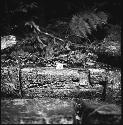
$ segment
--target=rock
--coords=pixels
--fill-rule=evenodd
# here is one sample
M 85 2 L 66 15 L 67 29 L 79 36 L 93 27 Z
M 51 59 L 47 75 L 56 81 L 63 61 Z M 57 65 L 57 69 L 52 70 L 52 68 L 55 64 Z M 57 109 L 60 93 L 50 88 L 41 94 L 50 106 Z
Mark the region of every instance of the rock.
M 56 62 L 56 69 L 63 69 L 63 64 L 58 62 Z
M 88 74 L 83 70 L 79 71 L 79 73 L 77 69 L 69 69 L 63 68 L 65 69 L 46 68 L 35 69 L 35 68 L 31 70 L 30 68 L 25 68 L 23 69 L 22 70 L 22 76 L 23 86 L 23 90 L 25 93 L 26 94 L 32 95 L 36 93 L 40 93 L 38 94 L 43 96 L 47 95 L 52 96 L 63 96 L 70 95 L 71 92 L 75 92 L 79 90 L 76 90 L 76 86 L 83 85 L 89 86 Z M 27 86 L 32 85 L 32 87 L 30 88 Z M 37 87 L 35 86 L 37 83 Z M 34 84 L 34 88 L 33 86 Z
M 106 124 L 104 125 L 111 124 L 120 124 L 121 120 L 121 108 L 116 105 L 112 104 L 108 104 L 91 100 L 87 99 L 83 99 L 81 100 L 76 100 L 77 105 L 76 109 L 78 113 L 79 117 L 81 117 L 81 124 L 85 125 L 94 124 Z
M 97 68 L 90 68 L 88 69 L 90 72 L 90 80 L 93 85 L 94 83 L 94 85 L 99 83 L 103 81 L 106 81 L 107 77 L 107 71 L 105 69 Z
M 1 74 L 3 75 L 1 76 L 5 75 L 6 77 L 2 79 L 3 83 L 2 85 L 5 86 L 7 82 L 12 84 L 9 86 L 14 86 L 14 90 L 17 92 L 18 92 L 22 91 L 23 97 L 45 97 L 43 96 L 50 97 L 58 97 L 69 96 L 71 97 L 78 96 L 78 95 L 84 98 L 91 94 L 96 92 L 96 90 L 92 91 L 91 92 L 92 88 L 90 88 L 88 76 L 88 71 L 87 71 L 83 69 L 58 69 L 58 70 L 54 68 L 25 68 L 21 69 L 21 73 L 22 72 L 20 77 L 21 79 L 21 89 L 20 87 L 20 83 L 19 79 L 18 74 L 19 69 L 16 67 L 9 67 L 6 71 L 6 67 L 3 67 L 3 70 L 1 70 L 6 72 Z M 8 77 L 8 72 L 9 72 L 10 79 L 11 78 L 9 82 L 8 81 L 6 78 Z M 82 93 L 83 90 L 83 95 Z M 8 83 L 7 85 L 9 85 Z M 19 92 L 18 94 L 20 94 Z M 7 94 L 7 91 L 6 92 Z
M 34 99 L 22 99 L 6 100 L 2 100 L 1 103 L 1 124 L 66 124 L 64 123 L 73 124 L 75 121 L 75 113 L 72 101 L 70 100 L 64 100 L 49 98 L 42 98 L 38 99 L 36 98 Z
M 15 36 L 11 35 L 7 36 L 1 37 L 1 50 L 6 49 L 4 48 L 10 47 L 16 44 L 17 43 L 16 38 Z
M 14 97 L 17 96 L 18 98 L 19 94 L 19 90 L 20 84 L 18 78 L 18 68 L 16 67 L 8 67 L 10 68 L 6 67 L 2 67 L 1 72 L 1 92 L 2 96 L 6 96 L 9 95 L 10 97 L 10 95 Z

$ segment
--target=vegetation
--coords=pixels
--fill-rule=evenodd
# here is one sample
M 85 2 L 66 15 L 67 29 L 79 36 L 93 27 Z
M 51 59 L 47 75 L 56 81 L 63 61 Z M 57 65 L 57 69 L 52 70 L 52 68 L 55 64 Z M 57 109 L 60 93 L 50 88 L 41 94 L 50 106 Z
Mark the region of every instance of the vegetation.
M 58 85 L 62 84 L 66 87 L 67 82 L 65 82 L 66 74 L 61 82 L 57 81 L 53 84 L 54 78 L 50 79 L 51 75 L 46 77 L 46 81 L 41 82 L 40 80 L 42 80 L 35 75 L 35 71 L 31 71 L 25 75 L 27 77 L 22 76 L 22 69 L 32 69 L 41 70 L 41 74 L 44 70 L 41 68 L 46 67 L 56 67 L 56 62 L 62 63 L 67 69 L 80 68 L 90 72 L 89 79 L 92 83 L 88 88 L 89 92 L 85 92 L 84 90 L 88 89 L 84 86 L 79 86 L 73 85 L 80 80 L 70 76 L 68 80 L 72 79 L 71 82 L 69 81 L 71 88 L 75 88 L 75 91 L 62 90 L 56 89 L 56 95 L 63 95 L 68 96 L 71 98 L 88 98 L 89 100 L 101 102 L 100 96 L 102 92 L 101 83 L 107 82 L 106 97 L 105 102 L 114 104 L 121 105 L 121 73 L 119 61 L 121 58 L 121 28 L 120 21 L 112 21 L 114 17 L 113 16 L 110 11 L 107 11 L 101 8 L 108 6 L 107 2 L 100 4 L 93 3 L 91 7 L 91 0 L 87 7 L 83 3 L 82 8 L 79 7 L 81 2 L 79 0 L 70 4 L 69 0 L 64 3 L 67 8 L 64 13 L 68 13 L 67 18 L 57 18 L 52 17 L 51 20 L 44 13 L 44 12 L 48 13 L 48 9 L 50 8 L 47 4 L 44 8 L 45 2 L 40 3 L 40 2 L 36 0 L 31 1 L 17 0 L 19 1 L 13 0 L 12 5 L 9 0 L 5 0 L 4 5 L 2 23 L 1 22 L 3 32 L 1 34 L 1 76 L 1 88 L 2 96 L 13 97 L 22 97 L 23 95 L 22 88 L 28 95 L 32 93 L 31 98 L 36 97 L 33 94 L 44 92 L 44 96 L 48 95 L 53 95 L 53 90 L 54 84 Z M 22 81 L 26 85 L 33 84 L 27 91 L 25 86 L 23 86 Z M 50 21 L 46 21 L 48 25 L 43 25 L 46 19 Z M 74 12 L 69 13 L 69 8 L 70 10 L 74 9 Z M 41 88 L 41 83 L 43 84 L 43 91 Z M 36 79 L 39 81 L 35 85 Z M 50 91 L 49 86 L 51 87 L 51 91 Z M 76 12 L 76 6 L 78 10 Z M 54 13 L 52 10 L 50 13 Z M 60 17 L 60 13 L 57 14 Z M 16 17 L 19 20 L 15 20 Z M 28 75 L 32 73 L 32 76 Z M 55 73 L 56 79 L 58 79 Z M 108 78 L 105 80 L 103 79 Z
M 88 35 L 91 35 L 93 30 L 97 30 L 97 27 L 100 26 L 100 27 L 105 24 L 106 24 L 108 19 L 108 15 L 106 13 L 102 12 L 84 11 L 86 12 L 81 12 L 80 14 L 76 15 L 73 16 L 70 24 L 70 28 L 74 34 L 81 37 L 88 38 Z

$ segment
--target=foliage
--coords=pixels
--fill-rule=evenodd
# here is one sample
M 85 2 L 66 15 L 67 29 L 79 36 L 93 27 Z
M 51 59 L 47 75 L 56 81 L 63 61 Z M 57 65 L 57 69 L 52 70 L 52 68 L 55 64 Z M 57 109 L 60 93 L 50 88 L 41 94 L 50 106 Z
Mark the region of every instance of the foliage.
M 15 52 L 17 51 L 12 52 L 10 56 L 14 59 L 16 64 L 18 65 L 18 64 L 25 67 L 28 66 L 34 66 L 39 63 L 42 63 L 42 61 L 45 61 L 41 59 L 38 52 L 32 54 L 24 51 L 22 50 L 18 50 L 20 51 Z
M 1 94 L 4 94 L 4 96 L 7 95 L 13 95 L 11 96 L 17 95 L 16 91 L 15 90 L 14 84 L 12 83 L 3 83 L 5 84 L 1 83 Z
M 100 44 L 99 47 L 100 48 L 96 50 L 99 52 L 106 53 L 108 53 L 108 55 L 116 56 L 120 56 L 121 54 L 121 27 L 117 25 L 111 25 L 111 27 L 109 31 L 108 30 L 108 34 L 103 40 Z
M 108 36 L 110 39 L 110 40 L 117 41 L 121 42 L 121 26 L 119 25 L 111 25 L 110 23 L 109 27 L 110 25 L 110 29 L 108 31 Z M 109 36 L 110 36 L 111 37 L 109 37 Z
M 20 50 L 16 52 L 15 51 L 11 53 L 11 57 L 12 57 L 18 60 L 18 58 L 22 60 L 23 59 L 28 57 L 29 53 L 27 52 L 22 51 L 24 50 Z
M 1 94 L 3 94 L 3 96 L 9 95 L 13 96 L 11 95 L 15 96 L 13 95 L 17 96 L 17 92 L 19 84 L 18 77 L 18 72 L 17 74 L 18 70 L 15 66 L 14 68 L 8 65 L 7 64 L 7 68 L 6 66 L 1 68 Z
M 84 12 L 80 12 L 82 13 L 73 16 L 71 21 L 69 25 L 70 27 L 70 28 L 74 34 L 81 37 L 88 38 L 88 35 L 91 35 L 93 30 L 97 30 L 98 25 L 100 28 L 103 24 L 107 24 L 108 16 L 107 14 L 101 11 L 102 12 L 94 12 L 86 11 Z

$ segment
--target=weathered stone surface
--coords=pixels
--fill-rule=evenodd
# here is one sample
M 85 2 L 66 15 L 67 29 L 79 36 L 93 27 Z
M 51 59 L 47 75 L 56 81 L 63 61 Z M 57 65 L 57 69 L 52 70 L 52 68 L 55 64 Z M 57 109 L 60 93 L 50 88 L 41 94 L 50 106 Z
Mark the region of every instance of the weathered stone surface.
M 8 35 L 8 36 L 1 37 L 1 50 L 7 48 L 7 47 L 11 47 L 17 43 L 16 38 L 16 37 L 12 35 Z
M 1 93 L 6 96 L 7 95 L 19 96 L 19 91 L 20 85 L 18 77 L 18 68 L 16 67 L 2 67 L 1 70 Z
M 107 78 L 107 73 L 105 69 L 89 69 L 87 70 L 83 69 L 76 68 L 72 69 L 58 69 L 46 67 L 45 68 L 41 68 L 37 67 L 38 68 L 25 68 L 21 69 L 21 78 L 22 90 L 25 97 L 35 97 L 40 96 L 38 97 L 47 96 L 55 97 L 64 96 L 76 96 L 80 95 L 84 97 L 85 99 L 85 95 L 94 95 L 92 94 L 98 91 L 102 92 L 103 87 L 97 84 L 96 84 L 92 87 L 90 86 L 88 76 L 88 70 L 91 70 L 90 71 L 91 82 L 92 80 L 94 84 L 95 83 L 99 83 L 101 81 L 105 81 L 106 76 Z M 18 75 L 19 68 L 15 67 L 3 67 L 2 70 L 1 74 L 2 76 L 2 92 L 6 93 L 7 92 L 11 91 L 10 93 L 18 94 L 20 87 L 20 82 L 18 77 L 19 73 Z M 8 89 L 5 88 L 10 88 Z
M 36 99 L 23 99 L 5 100 L 1 100 L 1 123 L 4 124 L 73 124 L 75 121 L 75 113 L 72 102 L 71 100 L 64 100 L 49 98 L 42 98 L 38 99 L 34 98 Z
M 52 96 L 56 96 L 70 95 L 71 92 L 76 92 L 80 89 L 76 88 L 81 85 L 88 87 L 89 85 L 88 74 L 83 68 L 82 70 L 78 72 L 78 69 L 59 69 L 51 68 L 47 67 L 49 68 L 25 68 L 21 69 L 21 82 L 23 94 L 26 96 L 37 96 L 39 93 L 40 97 L 41 95 L 45 96 L 49 95 Z M 10 83 L 12 84 L 7 84 L 8 86 L 12 85 L 14 90 L 18 91 L 20 89 L 19 72 L 19 68 L 14 67 L 10 67 L 8 68 L 4 67 L 2 70 L 2 83 L 3 87 L 6 83 Z M 83 86 L 82 89 L 84 89 Z M 9 81 L 8 79 L 9 77 Z M 6 77 L 3 77 L 4 76 Z
M 89 68 L 88 70 L 90 71 L 90 76 L 91 74 L 90 79 L 91 77 L 91 82 L 95 83 L 99 83 L 101 81 L 106 81 L 107 75 L 107 73 L 105 69 Z
M 85 125 L 92 124 L 106 124 L 104 125 L 113 124 L 119 124 L 121 121 L 121 108 L 117 106 L 116 105 L 103 103 L 92 100 L 86 99 L 72 99 L 68 98 L 64 99 L 46 98 L 47 97 L 43 98 L 25 99 L 16 99 L 10 100 L 4 99 L 6 100 L 1 100 L 1 123 L 4 124 L 81 124 Z
M 43 82 L 50 81 L 52 83 L 58 81 L 62 82 L 67 81 L 72 82 L 70 81 L 74 82 L 74 80 L 81 77 L 81 78 L 85 80 L 84 82 L 83 80 L 83 84 L 87 84 L 85 85 L 89 84 L 88 81 L 88 75 L 85 71 L 84 68 L 81 72 L 81 73 L 82 74 L 78 73 L 78 69 L 63 69 L 47 68 L 43 68 L 35 69 L 26 68 L 22 69 L 22 77 L 24 77 L 25 78 L 28 74 L 27 81 L 28 79 L 30 80 L 31 78 L 32 82 L 37 83 L 43 84 Z M 35 78 L 38 77 L 40 78 Z M 38 80 L 40 81 L 35 81 Z M 78 82 L 79 84 L 79 81 Z
M 86 73 L 85 70 L 82 70 L 78 72 L 78 69 L 63 69 L 47 68 L 43 68 L 36 70 L 37 69 L 32 69 L 32 72 L 29 68 L 25 68 L 23 69 L 22 70 L 23 86 L 23 90 L 25 95 L 30 94 L 34 96 L 36 96 L 36 93 L 40 95 L 41 96 L 54 96 L 52 97 L 59 96 L 71 96 L 72 92 L 76 93 L 77 92 L 80 90 L 77 87 L 81 85 L 85 86 L 89 86 L 89 83 L 87 71 Z

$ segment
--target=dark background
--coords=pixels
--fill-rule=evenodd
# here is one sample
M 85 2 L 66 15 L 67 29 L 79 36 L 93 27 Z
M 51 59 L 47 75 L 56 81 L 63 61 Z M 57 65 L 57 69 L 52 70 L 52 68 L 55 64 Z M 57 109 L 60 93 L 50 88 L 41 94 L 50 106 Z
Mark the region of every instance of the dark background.
M 38 22 L 39 23 L 43 26 L 46 26 L 50 21 L 51 20 L 55 18 L 61 18 L 68 19 L 72 17 L 72 15 L 83 10 L 93 8 L 104 11 L 110 14 L 111 21 L 112 22 L 110 23 L 117 24 L 121 23 L 121 1 L 119 0 L 3 0 L 1 1 L 2 9 L 2 17 L 4 17 L 7 10 L 8 11 L 13 10 L 17 8 L 18 7 L 18 3 L 22 1 L 26 4 L 26 3 L 37 2 L 38 8 L 36 8 L 32 10 L 29 11 L 27 15 L 25 14 L 18 13 L 11 15 L 11 18 L 8 18 L 8 21 L 10 21 L 10 23 L 22 23 L 21 21 L 25 20 L 29 20 L 32 15 L 38 16 L 39 19 Z M 13 17 L 15 18 L 12 18 Z

